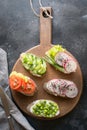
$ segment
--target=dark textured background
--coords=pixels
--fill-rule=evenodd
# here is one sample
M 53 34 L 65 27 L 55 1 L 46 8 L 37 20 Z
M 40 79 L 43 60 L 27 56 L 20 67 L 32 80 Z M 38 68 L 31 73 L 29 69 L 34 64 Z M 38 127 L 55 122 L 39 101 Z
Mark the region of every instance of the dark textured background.
M 34 119 L 27 117 L 29 121 L 36 130 L 86 130 L 87 128 L 87 57 L 87 6 L 87 0 L 42 0 L 43 5 L 46 6 L 51 6 L 53 10 L 53 30 L 52 34 L 53 38 L 53 44 L 55 44 L 60 43 L 70 51 L 76 58 L 80 64 L 82 70 L 83 76 L 84 85 L 83 86 L 83 93 L 79 102 L 75 109 L 67 115 L 62 118 L 52 121 L 42 121 Z M 12 68 L 14 64 L 18 58 L 21 52 L 25 51 L 29 49 L 34 46 L 39 44 L 39 18 L 36 17 L 33 13 L 30 7 L 29 0 L 0 0 L 0 47 L 4 49 L 7 53 L 8 54 L 9 72 L 10 73 Z M 33 0 L 35 9 L 39 14 L 39 7 L 38 0 Z

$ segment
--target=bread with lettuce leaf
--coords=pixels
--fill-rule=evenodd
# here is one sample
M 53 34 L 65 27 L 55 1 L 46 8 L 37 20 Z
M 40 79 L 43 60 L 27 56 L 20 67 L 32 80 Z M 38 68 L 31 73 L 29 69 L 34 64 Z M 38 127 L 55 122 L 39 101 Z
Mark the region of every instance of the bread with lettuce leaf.
M 56 45 L 54 46 L 45 53 L 45 58 L 48 63 L 52 65 L 58 70 L 64 73 L 69 74 L 73 72 L 76 72 L 77 66 L 77 64 L 73 57 L 67 53 L 66 49 L 64 48 L 60 45 Z

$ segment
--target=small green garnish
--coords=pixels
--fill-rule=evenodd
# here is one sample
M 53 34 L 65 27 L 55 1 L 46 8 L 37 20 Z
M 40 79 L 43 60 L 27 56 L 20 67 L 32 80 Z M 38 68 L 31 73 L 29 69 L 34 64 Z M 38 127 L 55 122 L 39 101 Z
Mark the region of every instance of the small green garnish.
M 64 52 L 66 50 L 60 45 L 56 45 L 54 46 L 49 50 L 46 52 L 46 55 L 49 56 L 54 59 L 55 55 L 59 52 Z

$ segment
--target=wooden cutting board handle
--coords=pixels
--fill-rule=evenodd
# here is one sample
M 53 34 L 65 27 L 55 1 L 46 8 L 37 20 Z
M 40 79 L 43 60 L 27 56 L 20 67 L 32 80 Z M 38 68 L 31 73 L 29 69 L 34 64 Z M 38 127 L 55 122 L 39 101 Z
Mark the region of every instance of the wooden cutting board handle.
M 52 32 L 52 23 L 51 22 L 52 20 L 49 16 L 47 17 L 44 11 L 44 8 L 47 9 L 48 12 L 51 16 L 52 14 L 52 8 L 50 7 L 41 7 L 40 10 L 40 45 L 43 46 L 50 45 L 52 42 L 52 34 L 51 36 Z

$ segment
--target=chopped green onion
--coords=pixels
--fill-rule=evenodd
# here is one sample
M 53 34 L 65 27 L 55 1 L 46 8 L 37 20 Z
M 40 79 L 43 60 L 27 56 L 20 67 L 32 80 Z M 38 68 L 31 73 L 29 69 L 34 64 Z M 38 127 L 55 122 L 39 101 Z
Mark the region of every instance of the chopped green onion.
M 44 117 L 48 117 L 48 118 L 56 116 L 58 113 L 59 115 L 59 108 L 58 104 L 53 101 L 49 100 L 37 100 L 33 106 L 32 105 L 31 111 L 32 113 L 38 116 Z

